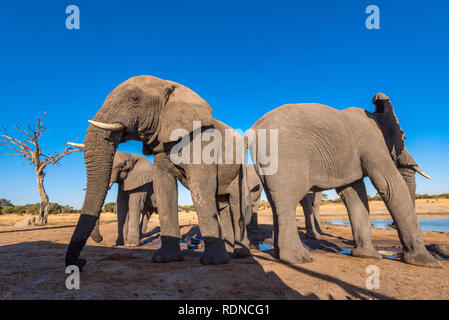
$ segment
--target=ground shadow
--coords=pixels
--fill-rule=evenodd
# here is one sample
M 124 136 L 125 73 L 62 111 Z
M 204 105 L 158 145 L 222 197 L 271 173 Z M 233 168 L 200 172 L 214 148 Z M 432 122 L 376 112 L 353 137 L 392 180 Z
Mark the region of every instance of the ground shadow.
M 381 294 L 374 292 L 364 288 L 358 287 L 346 282 L 334 277 L 317 272 L 304 268 L 298 265 L 288 264 L 285 263 L 285 265 L 292 269 L 297 271 L 308 275 L 337 285 L 355 298 L 358 299 L 363 299 L 372 298 L 386 300 L 395 300 L 394 298 Z M 267 261 L 271 261 L 271 259 L 262 256 L 258 256 L 259 259 L 262 259 Z
M 40 226 L 32 227 L 25 229 L 16 229 L 10 230 L 0 231 L 0 234 L 10 233 L 23 232 L 33 231 L 48 230 L 54 229 L 71 228 L 76 227 L 76 224 L 72 224 L 70 225 L 62 225 L 54 226 L 42 227 Z
M 87 244 L 80 257 L 86 258 L 88 262 L 81 273 L 81 290 L 67 290 L 65 281 L 69 275 L 65 273 L 64 256 L 68 245 L 45 241 L 34 241 L 0 246 L 1 265 L 0 270 L 0 299 L 194 299 L 246 299 L 250 300 L 263 299 L 319 299 L 315 294 L 304 295 L 286 285 L 274 272 L 265 272 L 262 266 L 252 257 L 240 259 L 231 259 L 231 263 L 224 265 L 201 265 L 199 261 L 202 251 L 183 249 L 184 261 L 169 263 L 151 263 L 151 257 L 157 249 L 150 246 L 135 248 L 108 247 Z

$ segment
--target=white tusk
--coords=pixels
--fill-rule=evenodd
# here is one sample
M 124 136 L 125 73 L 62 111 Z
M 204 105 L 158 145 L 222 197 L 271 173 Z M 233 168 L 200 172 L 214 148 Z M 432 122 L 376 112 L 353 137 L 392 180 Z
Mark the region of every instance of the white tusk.
M 66 142 L 68 143 L 66 144 L 77 148 L 84 149 L 85 147 L 85 145 L 83 144 L 74 143 L 70 142 Z
M 418 166 L 414 166 L 411 168 L 423 176 L 428 179 L 433 179 L 430 176 L 425 173 L 420 169 L 419 168 Z
M 115 132 L 116 131 L 121 131 L 125 129 L 125 127 L 124 125 L 120 123 L 108 124 L 92 120 L 88 120 L 89 123 L 99 128 Z

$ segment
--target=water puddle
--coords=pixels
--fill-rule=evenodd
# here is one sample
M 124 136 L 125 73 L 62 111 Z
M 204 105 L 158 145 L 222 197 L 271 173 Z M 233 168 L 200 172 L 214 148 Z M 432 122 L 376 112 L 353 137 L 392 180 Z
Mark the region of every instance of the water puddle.
M 400 259 L 400 251 L 398 250 L 378 250 L 378 252 L 382 257 L 383 259 L 398 260 Z M 339 253 L 346 255 L 351 255 L 352 253 L 352 249 L 350 248 L 342 248 Z M 442 257 L 436 257 L 437 260 L 448 260 Z
M 395 260 L 399 259 L 399 251 L 393 251 L 379 250 L 378 252 L 382 257 L 384 259 L 390 259 Z M 346 255 L 351 255 L 352 253 L 352 248 L 344 248 L 340 250 L 339 253 Z
M 422 218 L 418 219 L 422 230 L 424 231 L 437 232 L 449 232 L 449 218 Z M 378 229 L 393 229 L 389 226 L 392 224 L 392 220 L 371 220 L 370 222 L 372 227 Z M 350 227 L 351 225 L 349 219 L 336 219 L 334 220 L 323 220 L 322 223 L 324 224 Z
M 180 241 L 180 245 L 188 247 L 186 248 L 189 249 L 193 250 L 198 249 L 198 248 L 202 241 L 203 243 L 203 239 L 201 235 L 192 236 L 184 235 Z
M 265 252 L 269 251 L 273 249 L 273 244 L 263 243 L 259 243 L 258 246 L 258 250 L 264 252 Z

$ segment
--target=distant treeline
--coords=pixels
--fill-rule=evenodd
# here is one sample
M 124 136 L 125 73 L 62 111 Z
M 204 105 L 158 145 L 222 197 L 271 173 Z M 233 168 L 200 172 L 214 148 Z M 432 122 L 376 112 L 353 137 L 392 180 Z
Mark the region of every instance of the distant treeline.
M 40 203 L 21 205 L 16 205 L 12 204 L 9 200 L 5 199 L 0 199 L 0 214 L 30 214 L 35 215 L 39 214 Z M 72 207 L 68 205 L 61 205 L 57 203 L 50 203 L 49 212 L 50 214 L 65 213 L 79 213 L 82 211 L 77 210 Z
M 0 214 L 29 214 L 36 215 L 39 213 L 40 203 L 21 205 L 14 205 L 9 200 L 2 198 L 4 199 L 0 199 Z M 50 203 L 50 207 L 49 214 L 68 213 L 79 213 L 82 212 L 68 205 L 61 205 L 57 203 Z M 416 194 L 416 199 L 431 199 L 435 200 L 442 199 L 449 199 L 449 193 L 443 193 L 438 195 L 420 194 Z M 116 212 L 116 202 L 105 203 L 102 212 Z M 333 200 L 327 199 L 327 195 L 323 193 L 321 204 L 342 203 L 342 199 L 338 198 Z M 192 205 L 184 205 L 182 206 L 178 206 L 179 211 L 188 212 L 194 212 L 196 208 Z M 259 209 L 262 210 L 271 208 L 269 202 L 261 200 L 259 205 Z M 372 197 L 368 195 L 368 201 L 382 201 L 382 198 L 378 195 Z

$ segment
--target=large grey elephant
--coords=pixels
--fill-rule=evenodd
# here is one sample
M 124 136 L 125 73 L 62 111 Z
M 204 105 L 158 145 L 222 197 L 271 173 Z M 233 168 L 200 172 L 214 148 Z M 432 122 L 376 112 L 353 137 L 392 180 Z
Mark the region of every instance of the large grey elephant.
M 273 210 L 274 244 L 274 254 L 286 263 L 311 262 L 313 258 L 300 241 L 295 222 L 295 208 L 298 201 L 304 198 L 309 191 L 337 190 L 347 208 L 353 231 L 355 246 L 351 254 L 361 257 L 380 257 L 372 243 L 368 207 L 368 201 L 363 178 L 368 176 L 384 201 L 396 224 L 403 250 L 401 256 L 402 261 L 414 265 L 435 267 L 441 265 L 425 248 L 422 234 L 417 219 L 411 195 L 415 188 L 414 173 L 421 172 L 418 166 L 406 149 L 404 142 L 405 136 L 388 97 L 379 92 L 372 99 L 376 109 L 373 113 L 357 108 L 338 110 L 319 104 L 290 104 L 279 107 L 266 114 L 254 124 L 250 133 L 267 132 L 269 136 L 278 136 L 277 143 L 263 147 L 266 137 L 259 134 L 248 135 L 248 142 L 256 169 L 260 176 L 266 193 Z M 277 171 L 266 170 L 267 164 L 260 161 L 277 151 Z
M 190 89 L 177 83 L 150 76 L 138 76 L 129 79 L 118 86 L 108 95 L 102 107 L 90 123 L 86 133 L 84 155 L 87 172 L 87 189 L 81 215 L 67 249 L 65 261 L 66 265 L 76 265 L 81 269 L 87 261 L 79 256 L 99 217 L 110 182 L 114 155 L 119 144 L 129 140 L 143 141 L 143 154 L 154 154 L 153 183 L 160 221 L 161 233 L 161 248 L 153 254 L 152 260 L 156 262 L 181 261 L 183 257 L 180 248 L 180 240 L 177 204 L 177 179 L 190 190 L 198 216 L 199 224 L 205 243 L 205 249 L 201 260 L 201 264 L 221 264 L 230 261 L 223 238 L 225 230 L 221 230 L 218 215 L 217 202 L 227 195 L 229 200 L 240 209 L 231 211 L 234 228 L 234 255 L 238 257 L 250 255 L 245 223 L 245 212 L 250 206 L 250 196 L 246 181 L 246 167 L 239 162 L 228 164 L 220 164 L 201 161 L 202 153 L 209 151 L 210 142 L 203 139 L 203 135 L 211 131 L 221 133 L 223 138 L 231 128 L 212 118 L 212 110 L 208 103 Z M 239 154 L 238 148 L 223 151 L 225 144 L 221 143 L 222 157 L 234 153 L 236 160 Z M 238 185 L 239 193 L 230 195 L 230 190 L 235 190 L 234 185 Z M 179 154 L 192 156 L 182 160 L 177 159 Z

